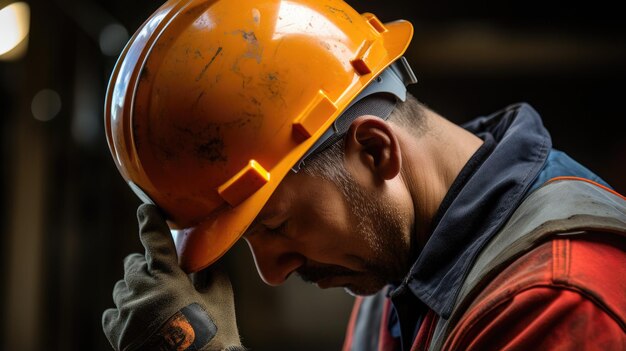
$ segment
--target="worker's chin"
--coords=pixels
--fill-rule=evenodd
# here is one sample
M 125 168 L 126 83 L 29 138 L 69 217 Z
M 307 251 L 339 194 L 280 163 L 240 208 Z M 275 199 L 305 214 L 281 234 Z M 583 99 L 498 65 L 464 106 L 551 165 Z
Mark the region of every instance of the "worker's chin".
M 387 283 L 379 280 L 373 281 L 367 281 L 356 283 L 350 283 L 343 286 L 345 291 L 349 294 L 355 296 L 367 296 L 375 294 L 385 287 Z
M 361 272 L 334 265 L 319 265 L 317 266 L 308 266 L 302 267 L 295 272 L 306 282 L 312 283 L 316 284 L 319 288 L 324 289 L 342 287 L 351 295 L 358 295 L 362 296 L 375 294 L 388 284 L 382 275 L 374 274 L 370 272 Z
M 341 287 L 348 293 L 355 296 L 366 296 L 375 294 L 383 288 L 386 284 L 385 282 L 377 279 L 373 279 L 369 277 L 366 278 L 360 275 L 356 276 L 334 276 L 321 279 L 315 282 L 318 287 L 322 289 Z

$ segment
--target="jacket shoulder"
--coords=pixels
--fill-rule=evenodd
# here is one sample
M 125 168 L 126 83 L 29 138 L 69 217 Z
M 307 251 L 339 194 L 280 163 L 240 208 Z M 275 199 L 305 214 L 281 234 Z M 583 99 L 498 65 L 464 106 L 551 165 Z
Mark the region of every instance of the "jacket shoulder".
M 575 349 L 626 350 L 626 279 L 626 239 L 614 234 L 594 232 L 579 235 L 555 238 L 540 245 L 517 259 L 488 283 L 463 315 L 446 341 L 444 349 L 468 349 L 482 350 L 512 348 L 518 349 L 552 349 L 570 346 Z

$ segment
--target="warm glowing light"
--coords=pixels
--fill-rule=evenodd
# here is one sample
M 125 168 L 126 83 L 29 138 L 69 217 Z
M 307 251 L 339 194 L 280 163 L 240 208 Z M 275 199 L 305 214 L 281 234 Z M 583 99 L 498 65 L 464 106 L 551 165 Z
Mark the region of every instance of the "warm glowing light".
M 29 32 L 30 12 L 28 4 L 21 2 L 11 4 L 0 10 L 0 34 L 0 56 L 10 51 L 20 44 L 27 36 Z

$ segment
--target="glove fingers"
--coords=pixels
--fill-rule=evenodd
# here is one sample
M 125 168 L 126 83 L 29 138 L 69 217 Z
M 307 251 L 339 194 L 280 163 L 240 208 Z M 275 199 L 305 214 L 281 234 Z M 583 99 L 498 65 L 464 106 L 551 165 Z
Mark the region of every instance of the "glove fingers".
M 111 331 L 113 327 L 116 323 L 115 323 L 119 318 L 119 310 L 113 308 L 109 308 L 103 312 L 102 319 L 102 325 L 107 335 L 111 333 L 108 333 Z
M 136 253 L 127 256 L 124 260 L 124 281 L 129 289 L 135 291 L 142 291 L 147 288 L 152 277 L 148 269 L 148 265 L 146 259 L 143 255 Z
M 133 266 L 139 265 L 138 264 L 138 262 L 142 260 L 145 261 L 145 259 L 144 255 L 137 253 L 132 253 L 125 257 L 123 261 L 124 269 L 125 272 L 128 272 L 130 270 L 134 270 Z
M 112 294 L 113 300 L 116 306 L 118 307 L 122 306 L 123 303 L 125 299 L 123 298 L 128 294 L 129 290 L 127 285 L 125 281 L 124 280 L 121 280 L 117 281 L 114 287 Z
M 115 349 L 119 349 L 112 339 L 118 334 L 116 326 L 120 324 L 119 321 L 119 310 L 111 308 L 104 311 L 102 317 L 102 326 L 106 336 L 110 343 Z
M 157 270 L 167 272 L 179 270 L 178 265 L 178 258 L 171 232 L 165 220 L 155 205 L 143 204 L 138 208 L 137 215 L 140 227 L 140 239 L 146 251 L 145 256 L 150 271 Z

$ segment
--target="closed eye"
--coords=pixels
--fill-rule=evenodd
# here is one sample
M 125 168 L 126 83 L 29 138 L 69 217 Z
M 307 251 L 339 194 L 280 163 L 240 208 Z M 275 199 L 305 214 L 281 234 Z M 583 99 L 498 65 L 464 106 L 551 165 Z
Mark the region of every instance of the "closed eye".
M 261 220 L 255 220 L 248 228 L 244 234 L 244 236 L 248 238 L 257 234 L 261 232 L 268 232 L 274 234 L 285 235 L 287 226 L 288 220 L 283 220 L 275 225 L 273 222 L 278 222 L 274 220 L 269 220 L 265 221 Z
M 252 223 L 244 233 L 243 236 L 246 237 L 250 237 L 256 234 L 264 228 L 264 226 L 256 221 Z
M 266 225 L 267 230 L 273 233 L 284 235 L 286 231 L 287 223 L 288 221 L 284 220 L 286 221 L 282 221 L 280 224 L 276 226 L 272 226 Z

